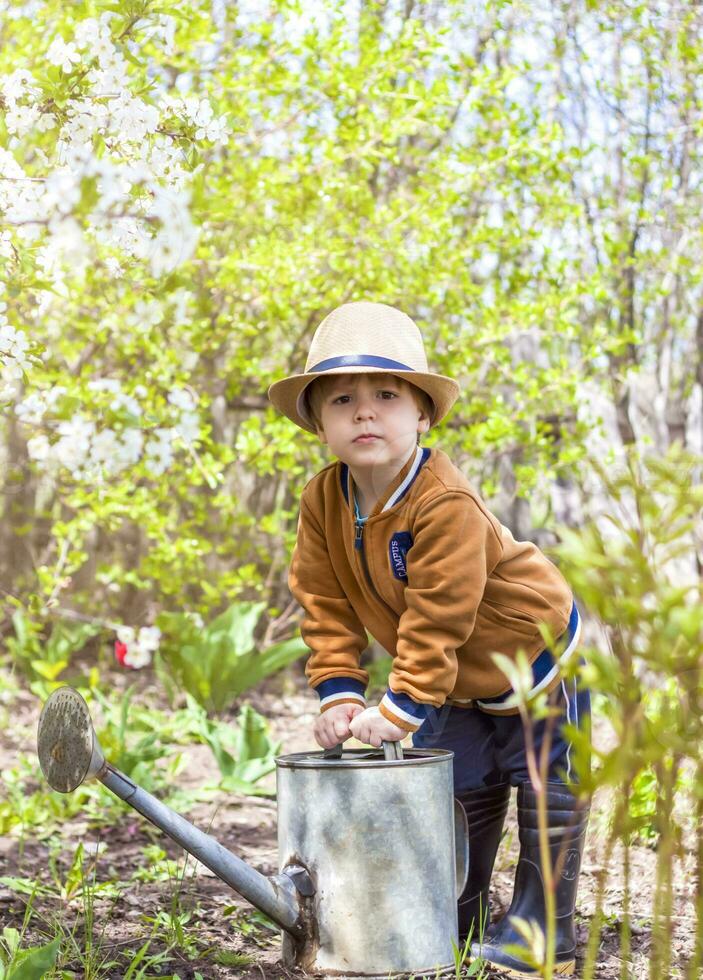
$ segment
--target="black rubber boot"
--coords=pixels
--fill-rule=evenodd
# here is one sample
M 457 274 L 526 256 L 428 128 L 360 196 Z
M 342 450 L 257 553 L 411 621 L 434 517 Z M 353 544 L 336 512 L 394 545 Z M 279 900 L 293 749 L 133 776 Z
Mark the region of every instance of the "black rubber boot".
M 506 915 L 483 941 L 470 944 L 472 956 L 480 956 L 506 974 L 522 977 L 537 977 L 542 975 L 518 957 L 507 952 L 506 946 L 525 946 L 525 940 L 513 926 L 511 917 L 515 916 L 538 925 L 546 936 L 546 913 L 538 830 L 537 796 L 530 783 L 523 783 L 518 789 L 518 818 L 520 849 L 512 903 Z M 579 805 L 564 784 L 548 783 L 546 790 L 550 859 L 557 876 L 555 888 L 556 936 L 555 951 L 555 975 L 572 975 L 575 967 L 575 938 L 574 915 L 579 875 L 589 810 Z
M 472 939 L 481 939 L 490 920 L 488 909 L 488 899 L 489 885 L 510 796 L 510 786 L 507 782 L 494 786 L 465 791 L 457 797 L 466 812 L 469 831 L 469 870 L 467 883 L 458 902 L 459 945 L 461 949 L 470 933 Z

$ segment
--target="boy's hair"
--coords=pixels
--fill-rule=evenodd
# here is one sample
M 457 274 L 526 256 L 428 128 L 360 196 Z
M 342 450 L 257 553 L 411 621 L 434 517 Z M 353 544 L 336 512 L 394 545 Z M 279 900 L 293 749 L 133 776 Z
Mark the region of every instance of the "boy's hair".
M 316 378 L 306 389 L 304 395 L 305 406 L 316 427 L 321 427 L 321 408 L 325 395 L 335 380 L 334 376 Z M 394 375 L 395 380 L 400 384 L 408 386 L 418 408 L 422 411 L 432 420 L 435 413 L 434 403 L 428 394 L 405 379 Z M 421 439 L 418 432 L 418 444 Z

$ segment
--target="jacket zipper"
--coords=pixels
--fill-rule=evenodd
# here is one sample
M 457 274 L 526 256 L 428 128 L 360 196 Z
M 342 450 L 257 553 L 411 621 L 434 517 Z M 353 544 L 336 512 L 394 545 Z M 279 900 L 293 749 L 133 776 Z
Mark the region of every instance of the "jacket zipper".
M 397 614 L 382 598 L 377 591 L 371 577 L 363 544 L 363 538 L 364 522 L 360 521 L 355 518 L 355 537 L 354 546 L 356 550 L 360 552 L 360 559 L 367 583 L 370 590 L 377 601 L 381 605 L 396 619 L 399 618 Z

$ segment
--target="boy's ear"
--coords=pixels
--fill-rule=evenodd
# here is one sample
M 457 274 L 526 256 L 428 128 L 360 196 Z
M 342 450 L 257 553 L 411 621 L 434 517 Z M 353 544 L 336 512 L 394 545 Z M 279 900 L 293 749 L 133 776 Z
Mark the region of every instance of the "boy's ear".
M 316 423 L 316 428 L 318 437 L 323 444 L 327 444 L 327 439 L 324 430 L 320 425 Z
M 428 431 L 430 427 L 430 419 L 428 415 L 423 411 L 421 411 L 418 421 L 417 426 L 417 433 L 424 433 Z

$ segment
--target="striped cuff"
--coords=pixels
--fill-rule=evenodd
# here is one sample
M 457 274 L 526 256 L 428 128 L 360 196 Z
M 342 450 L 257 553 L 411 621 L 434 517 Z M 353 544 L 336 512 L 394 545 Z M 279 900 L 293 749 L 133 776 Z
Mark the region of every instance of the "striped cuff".
M 320 697 L 320 711 L 323 712 L 336 705 L 346 703 L 355 703 L 366 707 L 365 685 L 357 679 L 348 677 L 337 677 L 321 682 L 315 689 Z
M 433 705 L 415 702 L 409 695 L 400 692 L 396 693 L 389 688 L 386 692 L 378 707 L 380 712 L 387 720 L 408 732 L 414 732 L 419 729 Z

